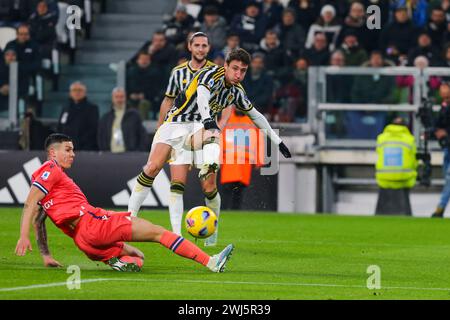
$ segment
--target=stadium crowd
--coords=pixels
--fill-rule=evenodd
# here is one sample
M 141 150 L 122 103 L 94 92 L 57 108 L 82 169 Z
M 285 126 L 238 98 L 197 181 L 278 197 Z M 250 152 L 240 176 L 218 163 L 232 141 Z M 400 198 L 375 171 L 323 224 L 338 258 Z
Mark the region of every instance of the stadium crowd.
M 307 71 L 309 66 L 415 66 L 422 64 L 429 66 L 448 66 L 450 61 L 450 1 L 401 0 L 395 1 L 383 0 L 345 1 L 321 0 L 316 1 L 300 0 L 283 1 L 267 0 L 222 1 L 214 0 L 180 0 L 175 12 L 149 42 L 145 43 L 129 63 L 136 68 L 138 54 L 149 53 L 151 62 L 146 76 L 160 79 L 160 74 L 169 75 L 171 67 L 189 59 L 186 43 L 192 32 L 201 31 L 211 36 L 210 60 L 222 65 L 228 51 L 241 46 L 252 54 L 253 60 L 250 71 L 243 84 L 250 98 L 271 121 L 300 122 L 305 121 L 307 110 Z M 412 86 L 411 78 L 399 77 L 391 88 L 389 79 L 381 79 L 379 89 L 371 96 L 372 87 L 367 87 L 367 81 L 362 85 L 356 81 L 336 81 L 336 86 L 327 88 L 330 93 L 329 102 L 375 102 L 383 90 L 392 102 L 402 99 Z M 380 6 L 381 29 L 368 29 L 367 24 L 368 16 L 365 9 L 372 4 Z M 155 101 L 148 101 L 148 105 L 159 107 L 166 82 L 160 80 L 161 87 L 147 90 Z M 143 78 L 130 71 L 129 76 L 130 81 Z M 159 68 L 163 73 L 156 72 Z
M 136 50 L 136 54 L 127 62 L 126 97 L 129 106 L 138 110 L 142 120 L 155 120 L 163 97 L 171 69 L 178 64 L 191 58 L 187 48 L 187 40 L 193 32 L 202 31 L 210 36 L 211 48 L 209 59 L 218 64 L 223 64 L 227 52 L 240 46 L 252 54 L 252 63 L 243 84 L 250 99 L 271 122 L 302 122 L 306 120 L 308 95 L 307 84 L 309 66 L 361 66 L 372 67 L 395 66 L 416 66 L 420 68 L 428 66 L 450 67 L 450 0 L 292 0 L 288 1 L 266 0 L 179 0 L 174 13 L 166 19 L 160 30 L 149 36 L 149 40 Z M 15 60 L 20 62 L 19 96 L 28 95 L 28 81 L 42 66 L 42 59 L 48 58 L 49 51 L 55 44 L 55 26 L 58 16 L 56 0 L 0 0 L 0 26 L 12 26 L 17 28 L 17 39 L 7 44 L 1 55 L 0 70 L 0 109 L 6 110 L 8 90 L 8 65 Z M 327 102 L 387 103 L 410 102 L 413 82 L 410 77 L 377 77 L 360 76 L 347 81 L 329 76 L 327 90 Z M 381 29 L 369 29 L 366 23 L 374 17 L 368 15 L 366 10 L 369 5 L 379 5 Z M 435 77 L 430 80 L 432 92 L 438 92 L 439 84 L 446 79 Z M 351 122 L 354 115 L 350 112 L 344 116 Z M 64 110 L 59 121 L 61 126 Z M 342 129 L 335 128 L 335 133 Z M 74 4 L 78 1 L 67 1 Z

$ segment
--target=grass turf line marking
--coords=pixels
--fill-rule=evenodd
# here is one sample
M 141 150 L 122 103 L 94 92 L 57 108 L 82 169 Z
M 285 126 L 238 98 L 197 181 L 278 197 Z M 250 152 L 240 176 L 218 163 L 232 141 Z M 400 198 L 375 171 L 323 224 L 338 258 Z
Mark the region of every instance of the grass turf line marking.
M 193 283 L 216 284 L 246 285 L 262 285 L 285 286 L 323 287 L 350 288 L 370 289 L 365 286 L 357 285 L 329 284 L 307 283 L 285 283 L 263 282 L 253 282 L 231 281 L 198 280 L 185 280 L 169 279 L 165 280 L 161 279 L 152 279 L 112 278 L 97 278 L 95 279 L 80 280 L 80 284 L 84 283 L 88 283 L 106 281 L 115 282 L 113 281 L 132 282 L 166 282 Z M 67 282 L 58 282 L 54 283 L 42 284 L 8 288 L 0 288 L 0 292 L 6 292 L 51 287 L 65 286 Z M 405 290 L 430 291 L 450 291 L 450 288 L 435 288 L 413 287 L 389 286 L 382 286 L 380 290 L 394 290 L 392 289 Z
M 26 286 L 15 287 L 9 288 L 0 288 L 0 292 L 16 291 L 23 290 L 52 287 L 65 286 L 67 285 L 67 282 L 58 282 L 56 283 L 41 284 Z M 112 279 L 108 279 L 98 278 L 99 279 L 94 279 L 80 280 L 80 284 L 85 283 L 97 282 L 102 281 L 109 281 Z

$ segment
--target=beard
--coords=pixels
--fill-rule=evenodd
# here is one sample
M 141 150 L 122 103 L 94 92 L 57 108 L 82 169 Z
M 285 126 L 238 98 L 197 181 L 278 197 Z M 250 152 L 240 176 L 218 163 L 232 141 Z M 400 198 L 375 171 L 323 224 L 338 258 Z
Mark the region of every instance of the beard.
M 193 59 L 196 63 L 200 63 L 206 60 L 206 55 L 204 56 L 197 56 L 193 55 L 192 57 L 192 61 Z

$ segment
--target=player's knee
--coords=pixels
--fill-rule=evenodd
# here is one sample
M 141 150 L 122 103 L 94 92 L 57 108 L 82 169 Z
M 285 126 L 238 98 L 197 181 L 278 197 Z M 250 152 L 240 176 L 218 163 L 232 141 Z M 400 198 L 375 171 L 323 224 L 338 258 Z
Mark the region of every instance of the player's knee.
M 170 190 L 172 193 L 183 194 L 185 190 L 185 184 L 182 182 L 176 181 L 172 181 L 170 186 Z
M 144 167 L 144 170 L 145 174 L 151 177 L 156 177 L 162 168 L 162 166 L 152 162 L 148 162 Z

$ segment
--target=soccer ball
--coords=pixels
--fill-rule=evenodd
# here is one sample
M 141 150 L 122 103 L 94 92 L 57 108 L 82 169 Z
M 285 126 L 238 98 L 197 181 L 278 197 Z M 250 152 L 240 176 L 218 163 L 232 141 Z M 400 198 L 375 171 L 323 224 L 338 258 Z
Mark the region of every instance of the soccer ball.
M 205 206 L 198 206 L 193 208 L 186 214 L 185 221 L 186 228 L 189 234 L 196 238 L 206 238 L 212 235 L 215 231 L 217 227 L 217 217 L 215 213 L 209 208 Z

